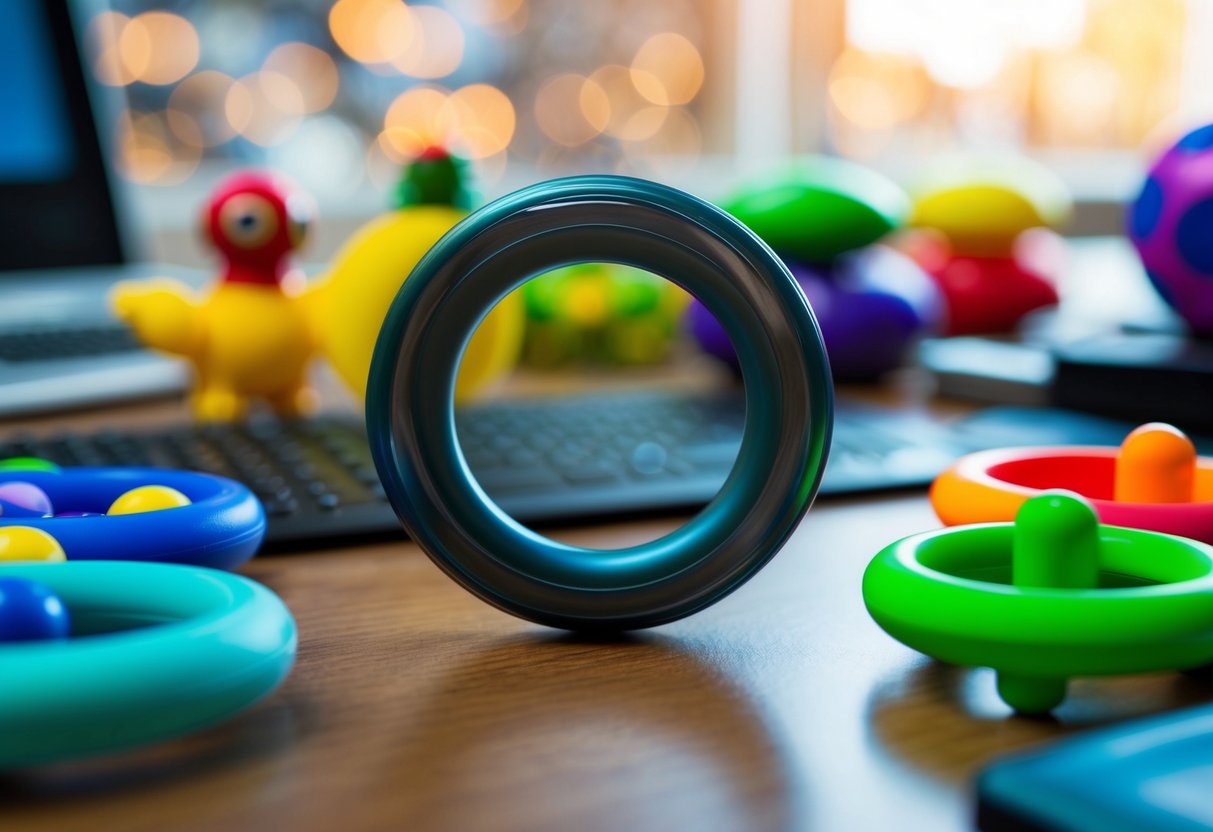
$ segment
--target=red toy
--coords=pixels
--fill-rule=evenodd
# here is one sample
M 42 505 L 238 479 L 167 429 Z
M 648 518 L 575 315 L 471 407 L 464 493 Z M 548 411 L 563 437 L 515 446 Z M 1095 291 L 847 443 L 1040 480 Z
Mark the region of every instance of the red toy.
M 957 253 L 944 235 L 928 231 L 916 231 L 908 235 L 901 246 L 932 278 L 943 296 L 946 313 L 941 334 L 948 336 L 1012 332 L 1024 316 L 1035 310 L 1057 305 L 1059 298 L 1054 282 L 1064 256 L 1060 237 L 1045 229 L 1032 229 L 1017 238 L 1010 254 L 1003 256 Z
M 215 189 L 203 210 L 203 232 L 206 238 L 221 254 L 225 265 L 219 277 L 224 282 L 283 287 L 284 283 L 303 279 L 301 273 L 291 268 L 290 253 L 304 243 L 313 211 L 309 200 L 280 177 L 258 172 L 241 172 L 228 177 Z
M 1070 211 L 1070 200 L 1064 184 L 1047 169 L 1022 157 L 991 159 L 941 159 L 918 187 L 910 224 L 915 228 L 904 237 L 901 247 L 932 276 L 945 299 L 946 311 L 943 335 L 1004 333 L 1013 331 L 1027 313 L 1059 303 L 1055 284 L 1064 266 L 1064 241 L 1051 230 L 1065 223 Z

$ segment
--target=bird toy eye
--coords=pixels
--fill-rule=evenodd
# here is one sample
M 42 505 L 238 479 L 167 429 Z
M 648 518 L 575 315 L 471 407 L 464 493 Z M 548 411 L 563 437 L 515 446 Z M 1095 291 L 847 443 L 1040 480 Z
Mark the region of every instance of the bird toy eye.
M 265 244 L 274 236 L 278 229 L 278 222 L 276 214 L 270 203 L 263 198 L 252 194 L 241 194 L 232 197 L 225 202 L 219 212 L 219 224 L 222 231 L 233 244 L 243 248 L 254 248 Z

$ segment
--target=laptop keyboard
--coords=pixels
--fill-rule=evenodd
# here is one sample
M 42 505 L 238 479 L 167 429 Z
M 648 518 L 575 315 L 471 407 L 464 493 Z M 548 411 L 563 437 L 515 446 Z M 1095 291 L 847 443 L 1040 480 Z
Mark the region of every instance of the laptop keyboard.
M 456 419 L 463 452 L 480 484 L 502 509 L 523 522 L 537 524 L 699 508 L 714 496 L 734 462 L 744 421 L 744 405 L 740 393 L 702 394 L 648 392 L 490 403 L 462 409 Z M 402 533 L 376 475 L 360 420 L 343 416 L 323 416 L 300 421 L 255 420 L 245 424 L 188 425 L 147 432 L 116 430 L 43 436 L 14 436 L 0 442 L 0 457 L 33 455 L 65 465 L 122 465 L 182 468 L 212 472 L 245 482 L 264 503 L 269 519 L 267 548 L 293 549 Z M 839 405 L 823 495 L 926 484 L 959 453 L 947 426 L 925 416 L 890 410 Z
M 50 360 L 102 355 L 140 350 L 142 346 L 125 326 L 99 326 L 86 328 L 47 328 L 4 333 L 0 334 L 0 361 L 17 362 Z

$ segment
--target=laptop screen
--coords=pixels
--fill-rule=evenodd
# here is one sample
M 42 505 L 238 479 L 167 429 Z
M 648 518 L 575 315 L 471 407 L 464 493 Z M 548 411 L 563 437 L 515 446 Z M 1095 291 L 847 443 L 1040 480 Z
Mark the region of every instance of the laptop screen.
M 75 148 L 70 132 L 59 68 L 54 59 L 51 35 L 42 10 L 31 0 L 10 0 L 6 9 L 7 25 L 0 26 L 0 76 L 5 82 L 0 88 L 0 110 L 7 123 L 18 128 L 0 131 L 0 181 L 35 181 L 61 179 L 70 175 Z
M 89 92 L 67 3 L 41 0 L 5 0 L 0 5 L 0 271 L 122 263 L 124 259 L 107 171 L 90 103 Z

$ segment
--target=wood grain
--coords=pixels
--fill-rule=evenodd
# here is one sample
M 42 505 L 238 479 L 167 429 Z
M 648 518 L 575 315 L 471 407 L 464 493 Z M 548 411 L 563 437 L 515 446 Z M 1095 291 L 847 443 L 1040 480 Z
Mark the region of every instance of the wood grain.
M 871 554 L 897 536 L 936 526 L 924 496 L 915 494 L 822 502 L 814 508 L 784 551 L 743 589 L 698 616 L 648 632 L 598 642 L 530 625 L 485 606 L 446 579 L 414 545 L 405 542 L 257 559 L 242 571 L 276 590 L 296 614 L 300 630 L 299 664 L 282 688 L 250 711 L 214 729 L 138 752 L 0 775 L 0 827 L 6 830 L 315 829 L 372 830 L 607 830 L 960 829 L 970 827 L 969 778 L 994 756 L 1091 726 L 1207 699 L 1213 691 L 1200 677 L 1165 674 L 1129 679 L 1080 681 L 1054 720 L 1015 719 L 995 698 L 990 673 L 938 666 L 889 639 L 866 616 L 859 580 Z M 559 531 L 561 538 L 588 545 L 612 547 L 666 533 L 685 517 Z M 172 418 L 179 407 L 111 411 L 91 421 Z

